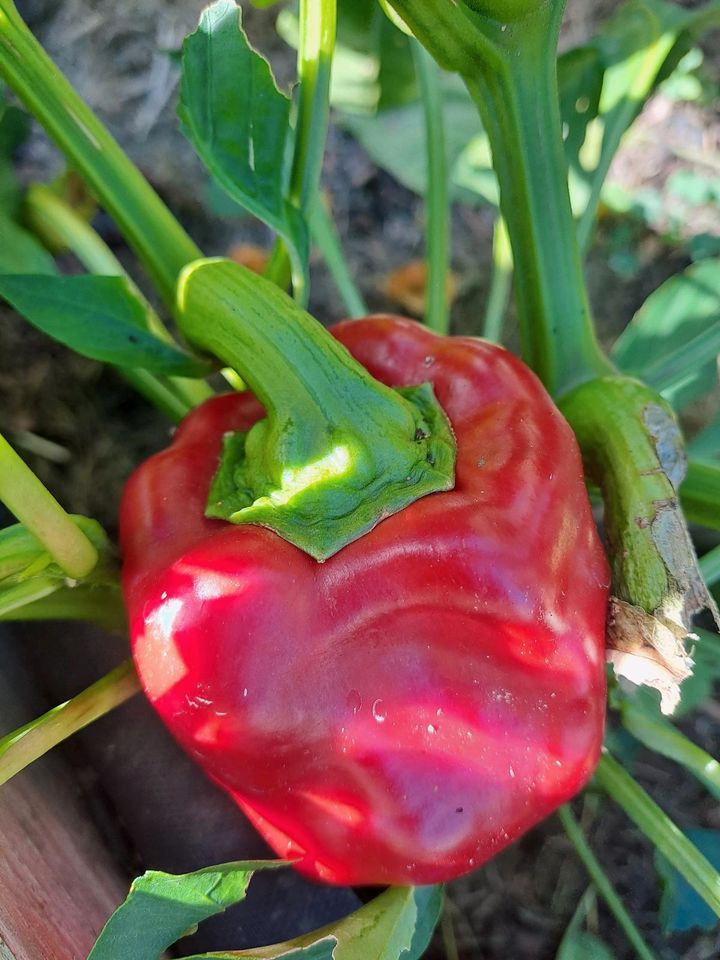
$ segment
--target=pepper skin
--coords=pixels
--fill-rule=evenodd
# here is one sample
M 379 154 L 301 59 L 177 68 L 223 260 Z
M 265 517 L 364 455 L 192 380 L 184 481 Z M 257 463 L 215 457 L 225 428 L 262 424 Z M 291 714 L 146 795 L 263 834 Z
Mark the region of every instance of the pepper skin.
M 479 866 L 583 787 L 599 758 L 605 711 L 604 633 L 609 574 L 587 499 L 579 453 L 572 432 L 533 373 L 508 351 L 480 340 L 438 336 L 410 320 L 380 315 L 337 325 L 332 333 L 379 380 L 396 387 L 431 381 L 457 436 L 456 488 L 419 499 L 321 564 L 264 527 L 206 519 L 203 511 L 225 431 L 246 430 L 264 411 L 248 393 L 212 398 L 186 417 L 169 448 L 140 466 L 128 482 L 120 511 L 124 591 L 129 612 L 133 653 L 146 694 L 177 740 L 217 783 L 227 790 L 279 855 L 313 878 L 337 884 L 425 884 L 448 880 Z

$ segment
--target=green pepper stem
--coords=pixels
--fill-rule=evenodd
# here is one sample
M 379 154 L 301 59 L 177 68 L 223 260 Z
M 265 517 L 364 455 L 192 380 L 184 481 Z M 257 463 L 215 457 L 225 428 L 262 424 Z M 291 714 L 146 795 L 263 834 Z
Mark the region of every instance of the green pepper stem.
M 166 302 L 173 305 L 177 276 L 184 266 L 202 254 L 142 175 L 53 63 L 19 17 L 12 0 L 0 0 L 0 75 L 26 105 L 82 175 L 123 231 L 128 242 L 145 265 Z
M 648 947 L 593 851 L 589 845 L 580 826 L 571 811 L 568 805 L 559 808 L 558 816 L 568 836 L 593 883 L 626 936 L 628 940 L 641 960 L 655 960 L 655 956 Z
M 389 5 L 396 11 L 412 32 L 442 68 L 467 74 L 474 69 L 479 57 L 492 54 L 491 46 L 469 17 L 460 4 L 447 2 L 443 0 L 388 0 Z
M 427 252 L 427 276 L 425 321 L 430 328 L 442 334 L 447 334 L 449 326 L 449 313 L 447 287 L 450 253 L 450 208 L 445 133 L 440 75 L 437 65 L 427 51 L 415 41 L 410 41 L 416 73 L 419 83 L 424 114 L 427 163 L 427 183 L 425 201 L 426 220 L 425 229 Z
M 98 562 L 98 552 L 94 546 L 52 495 L 0 434 L 0 499 L 25 527 L 37 537 L 61 568 L 72 578 L 79 579 L 88 575 Z
M 223 360 L 238 371 L 266 409 L 267 418 L 254 425 L 247 435 L 230 435 L 211 492 L 207 514 L 239 523 L 248 522 L 264 524 L 321 561 L 372 528 L 380 520 L 429 492 L 450 488 L 454 481 L 454 443 L 449 425 L 428 384 L 396 391 L 374 380 L 326 330 L 274 285 L 228 260 L 205 260 L 188 266 L 181 276 L 178 289 L 178 320 L 188 340 Z
M 613 370 L 597 344 L 583 277 L 569 196 L 560 117 L 555 56 L 563 1 L 543 5 L 530 16 L 504 25 L 478 15 L 477 20 L 492 41 L 496 56 L 479 60 L 474 72 L 463 77 L 482 117 L 491 145 L 500 187 L 501 210 L 508 227 L 516 273 L 523 281 L 515 285 L 524 358 L 556 397 L 578 384 Z
M 720 875 L 702 854 L 637 783 L 634 778 L 617 763 L 606 751 L 595 772 L 596 781 L 670 862 L 716 914 L 720 917 Z
M 685 462 L 681 436 L 672 410 L 661 397 L 638 381 L 619 376 L 601 378 L 585 383 L 563 399 L 560 408 L 575 431 L 589 476 L 600 485 L 605 506 L 605 522 L 613 573 L 613 591 L 620 599 L 658 615 L 685 610 L 684 583 L 695 559 L 678 503 L 677 488 L 682 478 Z
M 123 703 L 140 691 L 140 685 L 132 663 L 128 660 L 75 697 L 0 739 L 0 785 L 5 783 L 19 772 L 58 744 Z

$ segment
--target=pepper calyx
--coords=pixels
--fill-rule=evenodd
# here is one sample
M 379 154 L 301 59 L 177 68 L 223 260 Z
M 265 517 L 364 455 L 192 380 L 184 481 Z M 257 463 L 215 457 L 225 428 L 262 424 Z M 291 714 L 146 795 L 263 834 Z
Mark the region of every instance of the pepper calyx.
M 189 265 L 181 276 L 178 289 L 178 321 L 188 340 L 235 368 L 265 407 L 268 415 L 246 432 L 226 435 L 219 467 L 210 486 L 206 516 L 237 524 L 252 523 L 265 526 L 321 562 L 419 498 L 453 488 L 456 447 L 452 428 L 429 383 L 394 389 L 376 381 L 321 325 L 274 285 L 228 260 L 202 260 Z

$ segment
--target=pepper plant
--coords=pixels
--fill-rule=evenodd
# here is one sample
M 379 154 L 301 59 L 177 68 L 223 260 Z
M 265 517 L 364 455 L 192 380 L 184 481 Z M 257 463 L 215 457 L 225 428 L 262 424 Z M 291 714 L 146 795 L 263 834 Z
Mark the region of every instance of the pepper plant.
M 163 307 L 140 290 L 59 183 L 20 188 L 7 161 L 23 122 L 17 105 L 1 114 L 0 295 L 36 327 L 86 356 L 108 363 L 180 426 L 171 446 L 135 471 L 121 504 L 122 591 L 109 540 L 94 520 L 68 515 L 5 440 L 0 440 L 0 497 L 19 522 L 0 533 L 0 619 L 83 618 L 130 631 L 134 658 L 70 701 L 0 740 L 1 783 L 60 741 L 143 688 L 174 735 L 233 797 L 283 859 L 323 882 L 391 885 L 352 916 L 294 941 L 226 956 L 421 957 L 441 911 L 442 882 L 476 867 L 555 808 L 592 880 L 641 958 L 652 955 L 565 804 L 588 780 L 616 801 L 716 915 L 720 916 L 720 875 L 613 755 L 611 738 L 600 753 L 605 703 L 604 647 L 619 677 L 660 690 L 663 714 L 680 705 L 692 664 L 688 643 L 693 615 L 718 609 L 708 588 L 720 579 L 717 547 L 698 566 L 686 521 L 720 529 L 720 476 L 717 425 L 701 441 L 707 459 L 688 461 L 672 400 L 695 397 L 712 387 L 720 286 L 708 266 L 693 268 L 653 294 L 608 357 L 598 343 L 581 266 L 611 160 L 635 115 L 701 30 L 720 23 L 718 2 L 690 11 L 659 0 L 633 0 L 588 47 L 556 58 L 564 2 L 549 0 L 383 0 L 358 17 L 357 5 L 340 3 L 340 30 L 349 26 L 367 49 L 390 31 L 410 64 L 425 127 L 429 331 L 399 318 L 352 319 L 329 333 L 306 312 L 311 241 L 323 252 L 352 317 L 365 313 L 319 191 L 337 24 L 336 0 L 301 0 L 297 16 L 298 86 L 293 105 L 247 40 L 235 0 L 216 0 L 184 45 L 179 114 L 184 129 L 220 190 L 275 231 L 276 243 L 262 279 L 229 260 L 207 258 L 44 53 L 9 0 L 0 0 L 0 75 L 18 100 L 44 126 L 142 263 Z M 491 342 L 448 337 L 448 87 L 478 114 L 494 160 L 489 183 L 499 203 L 494 278 L 484 333 L 497 340 L 512 270 L 523 363 Z M 136 881 L 89 956 L 155 960 L 190 927 L 243 898 L 254 871 L 289 866 L 273 861 L 224 864 L 178 878 L 153 872 Z M 717 764 L 646 700 L 611 678 L 611 706 L 633 738 L 686 767 L 717 795 Z M 591 517 L 579 458 L 602 500 L 607 563 Z M 680 349 L 665 352 L 652 335 L 674 310 L 677 331 L 690 324 Z M 308 714 L 299 677 L 311 670 L 326 702 Z M 61 276 L 53 254 L 72 251 L 87 272 Z M 704 632 L 697 641 L 700 665 L 712 659 L 715 641 Z

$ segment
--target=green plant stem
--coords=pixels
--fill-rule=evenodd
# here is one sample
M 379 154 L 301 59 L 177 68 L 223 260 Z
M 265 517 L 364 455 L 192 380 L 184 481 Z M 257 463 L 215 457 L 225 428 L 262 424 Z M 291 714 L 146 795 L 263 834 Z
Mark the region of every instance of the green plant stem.
M 0 739 L 0 784 L 4 784 L 12 777 L 61 742 L 132 697 L 141 689 L 132 661 L 128 660 L 75 697 Z
M 290 177 L 289 200 L 305 214 L 314 204 L 318 193 L 329 120 L 329 95 L 332 60 L 335 46 L 337 13 L 335 0 L 300 0 L 299 22 L 298 73 L 300 85 L 292 169 Z
M 77 169 L 121 228 L 128 242 L 142 261 L 166 302 L 173 307 L 177 276 L 187 263 L 200 257 L 201 253 L 143 176 L 45 53 L 18 15 L 12 0 L 0 0 L 0 75 L 22 100 Z
M 501 344 L 503 323 L 509 300 L 512 286 L 513 268 L 512 252 L 504 219 L 499 215 L 495 223 L 492 248 L 493 260 L 491 282 L 487 302 L 482 334 L 484 338 Z
M 461 5 L 435 0 L 388 0 L 389 4 L 398 14 L 442 68 L 462 73 L 471 71 L 475 66 L 479 57 L 490 53 L 490 48 L 485 38 L 469 19 Z
M 680 491 L 683 508 L 688 521 L 716 530 L 720 530 L 720 465 L 713 463 L 691 460 L 689 464 L 686 478 L 681 487 Z
M 576 434 L 582 453 L 587 475 L 600 485 L 605 507 L 604 521 L 613 577 L 613 591 L 616 596 L 651 613 L 659 611 L 670 614 L 678 606 L 679 570 L 670 568 L 668 558 L 677 560 L 684 545 L 690 548 L 673 483 L 665 471 L 659 452 L 666 456 L 680 439 L 673 412 L 664 400 L 643 384 L 630 378 L 617 376 L 600 378 L 584 384 L 563 399 L 560 407 Z M 660 445 L 649 426 L 663 422 L 664 443 Z M 673 463 L 680 464 L 682 450 L 676 448 Z M 673 550 L 668 549 L 673 535 Z M 684 577 L 690 567 L 684 565 Z M 666 508 L 659 512 L 658 504 Z
M 308 219 L 317 200 L 329 119 L 329 94 L 332 63 L 336 37 L 337 9 L 336 0 L 300 0 L 298 57 L 297 64 L 299 91 L 293 157 L 288 194 L 289 201 Z M 264 277 L 285 289 L 292 278 L 294 296 L 301 303 L 306 302 L 305 278 L 292 273 L 290 259 L 282 239 L 277 237 Z
M 71 588 L 59 583 L 56 578 L 44 578 L 34 577 L 13 587 L 3 589 L 0 621 L 71 620 L 92 622 L 110 631 L 124 632 L 128 626 L 120 586 L 82 584 Z M 13 593 L 18 602 L 14 605 L 8 604 L 8 593 Z M 25 588 L 24 595 L 21 599 L 17 594 L 20 588 Z
M 427 165 L 427 183 L 425 199 L 425 223 L 427 274 L 425 322 L 432 330 L 445 335 L 449 328 L 449 314 L 447 290 L 450 250 L 450 207 L 443 105 L 439 68 L 428 52 L 418 42 L 410 41 L 415 69 L 419 84 L 424 115 Z
M 558 816 L 579 857 L 598 891 L 641 960 L 655 960 L 654 955 L 645 942 L 594 853 L 590 847 L 580 826 L 571 811 L 568 805 L 559 808 Z
M 0 499 L 17 518 L 43 544 L 60 567 L 72 578 L 79 579 L 88 575 L 98 562 L 97 550 L 48 490 L 10 446 L 4 438 L 0 435 Z
M 116 368 L 123 378 L 143 396 L 174 422 L 178 424 L 197 403 L 181 396 L 160 378 L 140 368 Z
M 646 747 L 680 764 L 690 771 L 708 790 L 716 799 L 720 799 L 720 764 L 708 753 L 680 732 L 672 723 L 660 716 L 654 717 L 624 698 L 619 706 L 623 724 L 630 733 Z
M 710 587 L 720 582 L 720 545 L 718 545 L 702 557 L 699 563 L 700 570 L 707 586 Z
M 555 53 L 563 2 L 544 4 L 532 16 L 504 25 L 477 16 L 492 41 L 495 57 L 478 59 L 474 72 L 463 77 L 481 115 L 491 143 L 495 167 L 500 186 L 501 208 L 510 236 L 516 272 L 523 281 L 515 285 L 523 356 L 553 394 L 560 397 L 578 384 L 613 370 L 597 343 L 584 282 L 568 190 L 559 107 Z
M 595 780 L 669 861 L 718 916 L 720 916 L 720 875 L 700 852 L 639 785 L 606 751 L 596 769 Z
M 319 196 L 311 209 L 309 223 L 312 236 L 321 253 L 345 306 L 348 316 L 356 318 L 366 316 L 369 311 L 347 265 L 342 249 L 338 232 L 321 196 Z
M 99 235 L 69 204 L 47 187 L 35 184 L 27 190 L 24 203 L 24 214 L 28 225 L 48 247 L 70 250 L 90 273 L 103 276 L 121 276 L 125 278 L 132 292 L 144 306 L 148 329 L 160 339 L 169 343 L 176 342 L 159 317 L 118 259 Z M 203 381 L 176 377 L 165 380 L 145 371 L 117 368 L 119 373 L 144 395 L 175 420 L 179 419 L 190 409 L 212 396 L 214 391 Z M 169 402 L 168 392 L 177 396 L 177 402 Z M 180 408 L 184 411 L 178 418 Z

